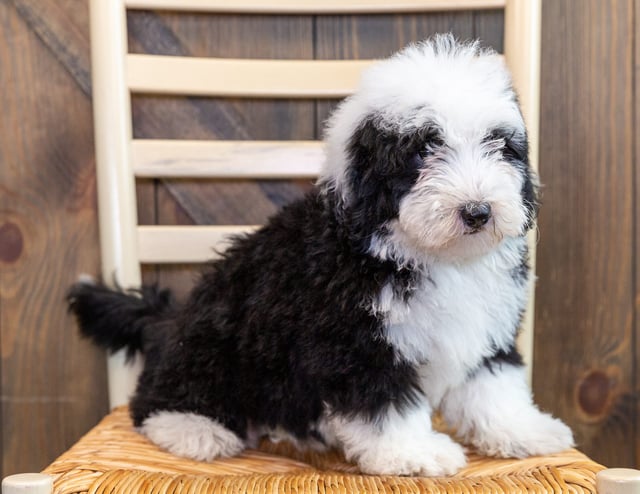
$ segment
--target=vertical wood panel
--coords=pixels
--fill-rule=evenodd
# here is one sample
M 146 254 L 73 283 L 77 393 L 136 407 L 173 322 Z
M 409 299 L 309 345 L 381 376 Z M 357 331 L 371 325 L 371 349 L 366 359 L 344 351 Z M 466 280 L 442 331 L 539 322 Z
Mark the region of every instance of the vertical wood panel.
M 138 218 L 139 224 L 157 224 L 157 219 L 156 194 L 157 180 L 151 179 L 142 179 L 136 181 L 136 194 Z M 142 265 L 141 268 L 142 283 L 149 285 L 158 283 L 158 276 L 157 267 L 153 265 Z
M 637 409 L 632 376 L 634 356 L 633 352 L 632 235 L 635 222 L 632 212 L 633 172 L 632 66 L 633 16 L 632 1 L 594 0 L 548 0 L 542 3 L 542 94 L 540 171 L 545 187 L 539 226 L 540 236 L 537 273 L 539 278 L 536 299 L 536 336 L 534 358 L 534 388 L 537 401 L 566 420 L 574 429 L 579 447 L 599 461 L 616 466 L 630 466 L 635 462 L 633 441 Z
M 496 11 L 478 11 L 474 13 L 474 38 L 480 39 L 481 43 L 485 46 L 491 47 L 501 53 L 504 51 L 504 10 L 498 10 Z
M 635 446 L 635 467 L 640 469 L 640 341 L 640 161 L 640 35 L 640 0 L 635 0 L 633 24 L 635 36 L 634 58 L 633 63 L 634 103 L 633 101 L 634 117 L 631 138 L 635 145 L 633 159 L 633 174 L 635 178 L 633 194 L 634 207 L 632 211 L 633 217 L 634 236 L 632 240 L 633 244 L 633 264 L 635 272 L 633 297 L 635 301 L 634 324 L 633 328 L 634 354 L 633 362 L 634 366 L 633 373 L 635 396 L 635 433 L 632 439 Z
M 73 42 L 87 38 L 86 33 L 74 31 L 78 17 L 67 18 L 64 4 L 39 2 L 37 7 L 51 14 L 45 25 L 42 15 L 31 2 L 1 2 L 0 8 L 0 105 L 2 109 L 0 141 L 0 320 L 2 423 L 2 475 L 41 469 L 66 449 L 107 411 L 105 363 L 103 352 L 80 340 L 74 324 L 66 312 L 64 297 L 67 288 L 81 272 L 95 273 L 98 269 L 97 230 L 91 106 L 83 85 L 77 83 L 82 77 L 82 57 L 74 59 L 76 72 L 66 63 L 86 48 L 70 47 L 66 53 L 54 53 L 50 49 L 63 39 Z M 74 3 L 75 15 L 87 21 L 86 5 Z
M 91 91 L 91 80 L 89 58 L 89 30 L 87 24 L 87 6 L 83 2 L 78 9 L 78 0 L 8 0 L 4 3 L 12 4 L 21 17 L 25 24 L 25 28 L 31 29 L 49 50 L 49 55 L 60 62 L 71 75 L 73 80 L 85 94 L 89 95 Z

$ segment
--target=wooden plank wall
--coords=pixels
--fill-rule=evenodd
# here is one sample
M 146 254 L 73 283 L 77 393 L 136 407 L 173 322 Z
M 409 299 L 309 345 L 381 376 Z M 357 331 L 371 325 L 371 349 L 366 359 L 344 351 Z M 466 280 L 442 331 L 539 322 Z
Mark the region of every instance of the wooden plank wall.
M 38 470 L 96 422 L 107 409 L 105 366 L 103 353 L 76 337 L 74 326 L 63 304 L 66 288 L 82 272 L 95 273 L 99 268 L 98 237 L 95 206 L 95 182 L 88 54 L 87 9 L 84 1 L 0 1 L 0 183 L 0 375 L 2 454 L 2 474 Z
M 637 447 L 638 382 L 636 372 L 637 350 L 634 346 L 639 329 L 634 317 L 634 299 L 638 294 L 634 279 L 638 275 L 637 256 L 639 244 L 633 238 L 640 217 L 632 206 L 637 199 L 634 181 L 640 171 L 633 146 L 638 136 L 638 127 L 634 125 L 633 97 L 634 33 L 638 32 L 637 12 L 634 21 L 633 1 L 592 1 L 576 2 L 563 0 L 543 2 L 541 142 L 540 169 L 544 185 L 543 206 L 539 221 L 540 236 L 537 272 L 539 278 L 536 296 L 534 388 L 538 403 L 555 411 L 573 426 L 579 445 L 596 459 L 609 465 L 626 466 L 638 464 Z
M 104 355 L 78 338 L 62 302 L 66 288 L 79 272 L 97 273 L 99 265 L 91 119 L 87 4 L 79 0 L 3 0 L 0 4 L 0 206 L 0 395 L 1 475 L 41 469 L 107 412 Z M 632 211 L 634 187 L 633 134 L 633 47 L 634 0 L 546 0 L 543 11 L 542 173 L 545 184 L 545 207 L 540 222 L 539 275 L 535 388 L 539 402 L 574 425 L 583 449 L 601 461 L 618 465 L 633 465 L 639 456 L 630 438 L 636 439 L 637 379 L 633 299 L 639 278 L 632 241 L 640 210 Z M 384 56 L 412 40 L 449 29 L 464 39 L 480 35 L 489 45 L 502 48 L 502 15 L 496 12 L 398 16 L 259 17 L 178 15 L 141 12 L 129 16 L 132 52 L 248 57 L 319 58 L 364 58 Z M 133 99 L 134 131 L 137 137 L 304 139 L 320 137 L 323 122 L 335 102 L 294 101 L 290 102 L 145 97 Z M 311 186 L 304 182 L 207 182 L 146 180 L 138 183 L 141 222 L 170 224 L 259 222 Z M 187 266 L 145 267 L 145 280 L 165 283 L 184 293 L 193 281 L 194 269 Z
M 640 418 L 638 396 L 640 389 L 640 366 L 637 362 L 640 358 L 640 260 L 639 255 L 640 245 L 640 166 L 637 162 L 640 158 L 640 139 L 637 135 L 640 131 L 640 36 L 638 35 L 640 23 L 640 0 L 634 0 L 634 18 L 633 27 L 635 35 L 634 57 L 632 65 L 633 69 L 632 77 L 634 90 L 633 95 L 633 120 L 630 132 L 630 138 L 634 145 L 632 162 L 633 170 L 632 177 L 634 192 L 632 210 L 634 235 L 631 240 L 633 247 L 632 254 L 634 258 L 633 278 L 634 286 L 633 294 L 635 302 L 635 308 L 633 316 L 633 334 L 631 339 L 634 364 L 632 378 L 634 386 L 633 391 L 636 402 L 633 419 L 635 423 L 635 433 L 631 440 L 635 446 L 634 456 L 636 465 L 640 464 Z

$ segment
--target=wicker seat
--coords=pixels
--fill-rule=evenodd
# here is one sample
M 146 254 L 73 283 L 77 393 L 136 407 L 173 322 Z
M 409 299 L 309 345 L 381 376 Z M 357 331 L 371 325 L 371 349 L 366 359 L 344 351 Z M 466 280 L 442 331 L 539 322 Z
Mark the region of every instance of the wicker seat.
M 299 452 L 289 444 L 264 441 L 259 450 L 247 450 L 240 456 L 220 459 L 207 463 L 178 458 L 158 448 L 133 429 L 127 407 L 119 407 L 44 471 L 53 475 L 55 493 L 66 494 L 90 492 L 111 493 L 260 493 L 286 494 L 293 493 L 435 493 L 454 493 L 571 492 L 576 493 L 595 492 L 595 474 L 604 468 L 576 450 L 523 460 L 497 459 L 470 454 L 468 466 L 451 478 L 422 478 L 360 475 L 355 466 L 348 463 L 336 452 L 325 453 Z

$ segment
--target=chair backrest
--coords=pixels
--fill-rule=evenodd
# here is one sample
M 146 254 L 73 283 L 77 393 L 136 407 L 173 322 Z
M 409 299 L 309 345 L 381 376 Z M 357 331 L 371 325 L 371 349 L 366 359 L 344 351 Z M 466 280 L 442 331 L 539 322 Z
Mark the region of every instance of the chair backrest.
M 204 262 L 211 258 L 212 246 L 222 245 L 227 235 L 254 228 L 250 226 L 140 226 L 137 221 L 135 183 L 137 177 L 183 177 L 265 179 L 316 177 L 323 159 L 321 143 L 314 141 L 187 141 L 134 139 L 132 135 L 131 93 L 263 98 L 337 98 L 347 96 L 355 87 L 361 70 L 372 62 L 359 60 L 261 60 L 204 58 L 131 54 L 127 50 L 126 9 L 145 9 L 250 14 L 344 14 L 424 12 L 450 10 L 505 9 L 505 58 L 512 72 L 529 131 L 532 163 L 537 168 L 539 86 L 540 0 L 327 0 L 90 0 L 94 114 L 102 268 L 105 281 L 114 279 L 123 287 L 139 286 L 141 282 L 140 263 L 181 263 Z M 125 403 L 133 389 L 140 364 L 125 366 L 123 353 L 109 357 L 109 393 L 111 406 Z M 531 363 L 532 329 L 530 306 L 521 343 L 526 361 Z

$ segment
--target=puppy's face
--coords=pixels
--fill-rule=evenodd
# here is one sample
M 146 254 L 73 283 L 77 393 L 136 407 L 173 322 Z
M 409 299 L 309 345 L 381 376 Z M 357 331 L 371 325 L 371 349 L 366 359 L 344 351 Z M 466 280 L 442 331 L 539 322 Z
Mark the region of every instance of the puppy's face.
M 366 73 L 358 92 L 337 110 L 328 128 L 328 160 L 321 182 L 336 192 L 347 217 L 358 234 L 369 237 L 369 250 L 379 257 L 412 260 L 430 257 L 454 260 L 470 258 L 485 254 L 507 237 L 522 236 L 530 226 L 536 215 L 535 177 L 528 163 L 527 136 L 510 79 L 502 61 L 494 54 L 481 53 L 474 44 L 459 45 L 450 37 L 439 37 L 432 41 L 406 49 L 390 59 L 376 65 Z

